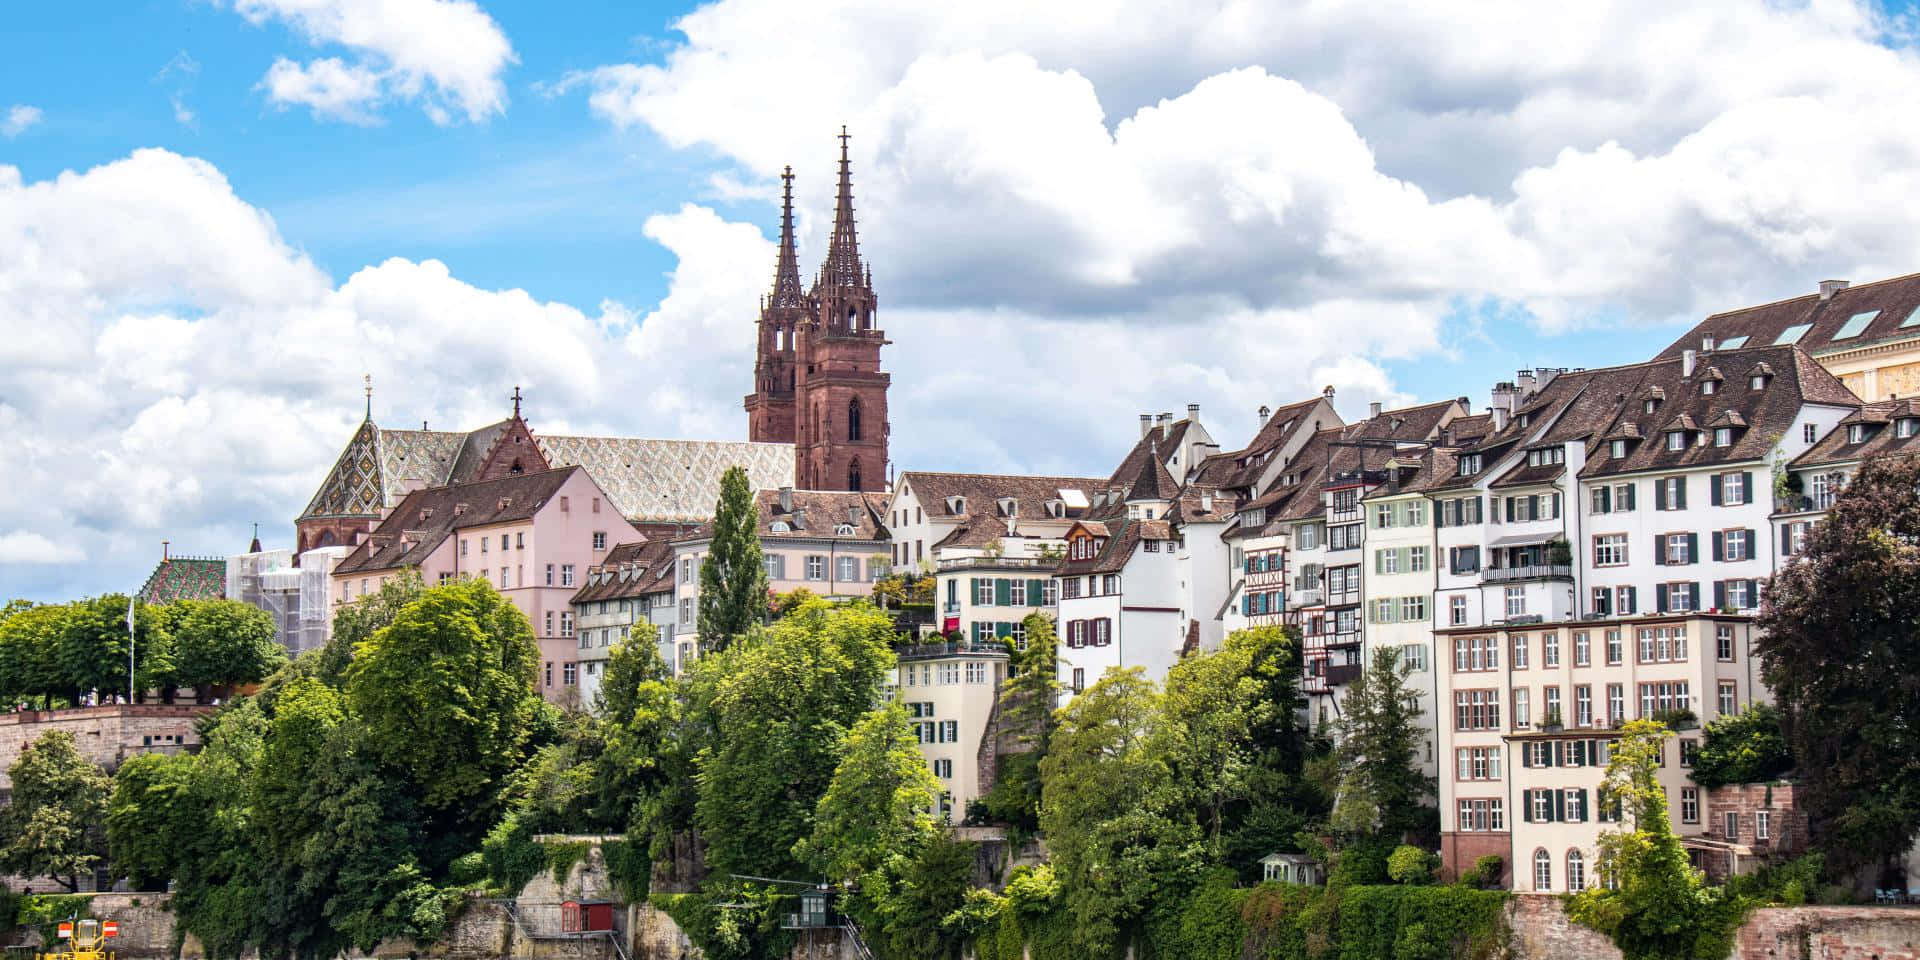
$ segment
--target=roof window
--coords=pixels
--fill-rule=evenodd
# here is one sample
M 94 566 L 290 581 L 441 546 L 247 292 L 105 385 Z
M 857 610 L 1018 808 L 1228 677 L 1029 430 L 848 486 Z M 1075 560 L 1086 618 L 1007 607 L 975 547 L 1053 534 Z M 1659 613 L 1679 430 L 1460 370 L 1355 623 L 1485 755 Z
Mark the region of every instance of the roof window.
M 954 515 L 960 515 L 966 513 L 966 500 L 964 496 L 953 495 L 946 498 L 946 504 L 949 514 Z
M 784 533 L 791 532 L 792 528 L 788 522 L 783 520 L 776 520 L 770 524 L 770 531 L 774 533 Z
M 835 527 L 835 536 L 851 536 L 855 534 L 855 527 L 849 524 L 841 524 Z
M 1773 345 L 1788 345 L 1797 343 L 1811 327 L 1811 323 L 1795 324 L 1787 328 L 1773 341 Z
M 1920 306 L 1916 306 L 1900 324 L 1901 328 L 1908 328 L 1916 326 L 1920 326 Z
M 1745 346 L 1749 339 L 1749 335 L 1741 335 L 1729 338 L 1719 343 L 1719 349 L 1727 350 L 1736 349 Z
M 1857 313 L 1851 316 L 1833 336 L 1832 340 L 1848 339 L 1860 335 L 1878 315 L 1880 311 L 1876 309 Z
M 1848 444 L 1862 443 L 1872 435 L 1873 429 L 1871 425 L 1863 423 L 1848 424 Z
M 1666 449 L 1673 451 L 1685 450 L 1687 443 L 1687 431 L 1667 431 L 1666 438 Z

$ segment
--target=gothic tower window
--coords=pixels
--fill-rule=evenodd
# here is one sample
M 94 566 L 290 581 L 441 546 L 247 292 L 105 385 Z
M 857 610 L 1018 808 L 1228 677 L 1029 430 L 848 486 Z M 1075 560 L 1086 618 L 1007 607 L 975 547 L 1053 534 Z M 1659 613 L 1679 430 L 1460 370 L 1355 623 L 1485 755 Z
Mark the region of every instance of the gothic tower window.
M 856 397 L 849 402 L 848 419 L 848 440 L 855 442 L 862 440 L 862 415 L 860 399 Z
M 848 490 L 857 491 L 863 489 L 861 482 L 861 467 L 857 458 L 850 463 L 848 470 Z

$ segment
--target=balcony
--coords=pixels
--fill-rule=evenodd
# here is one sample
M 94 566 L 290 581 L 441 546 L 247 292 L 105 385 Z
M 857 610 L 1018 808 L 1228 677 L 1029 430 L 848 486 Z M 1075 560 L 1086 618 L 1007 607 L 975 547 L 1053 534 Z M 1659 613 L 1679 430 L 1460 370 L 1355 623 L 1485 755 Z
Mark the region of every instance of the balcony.
M 895 648 L 896 655 L 900 661 L 935 659 L 958 656 L 974 655 L 1006 657 L 1011 650 L 1005 641 L 995 640 L 970 640 L 905 644 Z
M 1313 606 L 1322 604 L 1324 600 L 1324 593 L 1322 589 L 1316 588 L 1314 589 L 1300 590 L 1293 593 L 1291 597 L 1291 604 L 1296 607 Z
M 1571 564 L 1535 564 L 1511 567 L 1489 568 L 1482 571 L 1482 583 L 1504 583 L 1531 580 L 1573 580 L 1573 570 Z
M 1342 664 L 1336 665 L 1330 664 L 1325 668 L 1324 681 L 1327 686 L 1340 686 L 1348 684 L 1357 679 L 1361 669 L 1360 664 Z
M 956 616 L 960 613 L 961 605 L 958 601 L 945 601 L 942 606 L 942 614 L 950 616 Z
M 961 570 L 1030 570 L 1050 572 L 1059 566 L 1060 562 L 1058 558 L 1052 559 L 1028 557 L 958 557 L 950 559 L 943 559 L 938 562 L 937 569 L 941 572 Z

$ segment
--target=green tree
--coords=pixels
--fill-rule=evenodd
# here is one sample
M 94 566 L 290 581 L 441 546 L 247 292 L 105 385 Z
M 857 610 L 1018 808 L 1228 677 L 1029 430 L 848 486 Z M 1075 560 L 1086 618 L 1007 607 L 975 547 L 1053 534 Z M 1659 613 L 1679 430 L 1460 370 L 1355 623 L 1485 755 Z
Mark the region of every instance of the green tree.
M 1779 778 L 1793 767 L 1793 758 L 1785 738 L 1779 711 L 1767 703 L 1753 703 L 1742 713 L 1718 717 L 1707 725 L 1691 771 L 1691 777 L 1700 786 L 1710 788 L 1726 784 L 1761 782 Z
M 866 714 L 850 731 L 843 754 L 826 791 L 815 809 L 812 836 L 796 846 L 796 856 L 831 881 L 865 881 L 931 839 L 937 830 L 930 809 L 942 791 L 920 751 L 904 708 L 897 702 Z
M 720 649 L 766 618 L 769 602 L 768 580 L 758 533 L 758 508 L 745 469 L 734 465 L 723 474 L 709 548 L 701 562 L 700 577 L 701 588 L 697 617 L 697 634 L 705 650 Z
M 461 829 L 476 836 L 497 817 L 503 777 L 522 761 L 539 704 L 534 688 L 538 650 L 524 615 L 483 580 L 467 579 L 426 590 L 358 648 L 347 673 L 347 692 L 352 712 L 375 759 L 403 774 L 425 810 L 451 814 Z
M 1040 818 L 1078 947 L 1088 955 L 1107 953 L 1136 931 L 1147 910 L 1158 901 L 1176 896 L 1192 884 L 1202 866 L 1202 838 L 1189 813 L 1180 809 L 1181 791 L 1175 786 L 1163 752 L 1154 748 L 1161 699 L 1140 667 L 1113 670 L 1066 706 L 1041 767 L 1044 785 Z
M 1658 770 L 1669 732 L 1657 722 L 1637 719 L 1626 724 L 1614 746 L 1601 789 L 1601 802 L 1620 811 L 1621 828 L 1600 835 L 1598 863 L 1600 875 L 1614 884 L 1593 886 L 1573 897 L 1567 911 L 1574 920 L 1607 934 L 1628 960 L 1684 960 L 1727 957 L 1732 931 L 1739 921 L 1738 905 L 1727 901 L 1720 890 L 1705 887 L 1701 874 L 1690 867 L 1685 850 L 1671 829 L 1664 786 L 1659 783 Z
M 177 682 L 195 689 L 197 699 L 205 703 L 217 688 L 259 682 L 286 663 L 285 649 L 278 644 L 273 616 L 266 611 L 233 599 L 176 600 L 182 611 L 172 620 L 172 654 Z
M 52 730 L 33 743 L 7 771 L 13 785 L 10 803 L 0 809 L 0 871 L 25 877 L 50 876 L 70 891 L 78 891 L 78 876 L 90 871 L 106 851 L 105 821 L 111 781 L 100 768 L 80 754 L 71 733 Z
M 1399 665 L 1398 649 L 1386 647 L 1377 650 L 1371 664 L 1364 667 L 1347 694 L 1336 734 L 1339 785 L 1330 823 L 1336 832 L 1351 838 L 1377 838 L 1396 842 L 1430 822 L 1435 780 L 1421 773 L 1417 759 L 1422 737 L 1421 711 Z
M 1010 676 L 1000 692 L 1002 730 L 1014 749 L 998 752 L 996 782 L 983 800 L 990 816 L 1028 833 L 1037 828 L 1042 786 L 1039 767 L 1057 723 L 1056 715 L 1061 688 L 1058 678 L 1057 634 L 1052 620 L 1037 611 L 1023 619 L 1027 639 L 1025 648 L 1010 651 Z
M 106 818 L 107 840 L 114 868 L 137 890 L 159 890 L 173 877 L 177 853 L 172 841 L 172 830 L 165 825 L 172 812 L 177 795 L 185 788 L 184 768 L 192 763 L 191 757 L 178 758 L 162 754 L 145 753 L 127 759 L 115 773 Z
M 91 691 L 107 697 L 128 691 L 129 641 L 126 619 L 128 600 L 125 595 L 109 595 L 65 605 L 66 614 L 60 624 L 55 656 L 60 672 L 63 690 L 71 703 L 79 703 Z
M 332 632 L 327 643 L 322 649 L 316 671 L 317 678 L 337 687 L 344 687 L 347 669 L 353 658 L 356 647 L 393 622 L 394 618 L 425 591 L 425 584 L 417 571 L 409 569 L 383 583 L 375 593 L 358 597 L 353 603 L 340 606 L 335 612 Z
M 43 708 L 52 707 L 56 695 L 65 693 L 67 689 L 58 660 L 58 649 L 69 611 L 67 605 L 40 605 L 21 608 L 9 605 L 13 612 L 0 626 L 0 692 L 10 702 L 36 702 Z
M 819 799 L 825 794 L 844 747 L 845 735 L 878 701 L 884 679 L 894 666 L 891 620 L 864 602 L 837 608 L 815 599 L 773 625 L 751 631 L 728 649 L 695 660 L 692 698 L 704 741 L 698 755 L 696 821 L 708 843 L 707 862 L 714 873 L 788 877 L 804 867 L 792 853 L 798 841 L 809 834 Z
M 640 625 L 629 639 L 611 647 L 600 690 L 597 711 L 604 725 L 605 748 L 595 768 L 594 797 L 600 819 L 628 830 L 632 839 L 664 858 L 672 834 L 691 825 L 694 800 L 693 750 L 689 749 L 688 714 L 682 692 L 658 650 L 654 628 Z
M 1920 828 L 1920 771 L 1910 760 L 1920 753 L 1920 687 L 1889 681 L 1907 675 L 1920 651 L 1920 539 L 1920 458 L 1882 457 L 1866 461 L 1810 536 L 1806 548 L 1770 579 L 1757 623 L 1762 674 L 1781 711 L 1785 733 L 1803 780 L 1795 798 L 1808 811 L 1812 835 L 1819 837 L 1830 867 L 1843 875 L 1868 866 L 1887 869 L 1910 848 Z
M 1312 735 L 1304 721 L 1306 702 L 1300 688 L 1302 665 L 1299 633 L 1296 627 L 1269 627 L 1237 631 L 1227 637 L 1224 650 L 1245 649 L 1247 676 L 1256 684 L 1255 705 L 1247 735 L 1248 764 L 1242 775 L 1244 789 L 1224 807 L 1224 861 L 1245 882 L 1257 882 L 1263 873 L 1259 860 L 1276 851 L 1301 852 L 1300 836 L 1313 824 L 1325 821 L 1330 803 L 1318 779 L 1308 774 L 1311 765 L 1328 763 L 1331 746 L 1324 737 Z

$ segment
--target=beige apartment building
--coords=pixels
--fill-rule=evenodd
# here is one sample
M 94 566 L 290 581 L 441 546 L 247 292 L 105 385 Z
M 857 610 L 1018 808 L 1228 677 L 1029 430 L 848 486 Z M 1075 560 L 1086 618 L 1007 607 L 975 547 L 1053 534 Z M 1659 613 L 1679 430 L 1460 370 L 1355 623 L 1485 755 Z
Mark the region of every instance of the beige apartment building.
M 955 823 L 964 819 L 967 805 L 991 788 L 993 764 L 983 761 L 994 749 L 985 736 L 996 713 L 997 697 L 1008 674 L 1009 646 L 1006 639 L 990 638 L 976 640 L 969 638 L 958 642 L 936 641 L 899 647 L 898 681 L 894 693 L 908 711 L 922 753 L 943 790 L 937 811 Z

